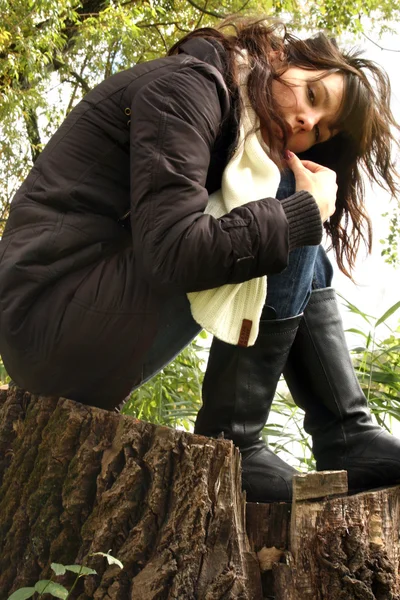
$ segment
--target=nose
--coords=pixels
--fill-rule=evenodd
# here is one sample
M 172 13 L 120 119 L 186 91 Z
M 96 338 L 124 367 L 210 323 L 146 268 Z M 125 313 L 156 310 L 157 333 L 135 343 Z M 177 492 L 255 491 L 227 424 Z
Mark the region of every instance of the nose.
M 304 112 L 297 117 L 298 124 L 301 126 L 303 130 L 308 131 L 312 131 L 318 122 L 318 120 L 317 115 L 313 113 L 311 111 L 309 112 Z

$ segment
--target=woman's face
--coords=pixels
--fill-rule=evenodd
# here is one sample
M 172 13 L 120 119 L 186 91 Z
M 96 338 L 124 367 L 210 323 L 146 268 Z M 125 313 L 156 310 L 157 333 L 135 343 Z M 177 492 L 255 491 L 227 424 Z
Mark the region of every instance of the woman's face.
M 344 92 L 344 78 L 342 74 L 336 73 L 329 74 L 317 80 L 316 78 L 324 75 L 325 71 L 311 71 L 296 67 L 290 67 L 281 77 L 281 82 L 274 80 L 272 86 L 272 92 L 282 114 L 288 125 L 288 141 L 287 148 L 296 153 L 303 152 L 315 144 L 324 142 L 337 133 L 332 127 L 339 112 Z M 282 135 L 280 128 L 276 135 Z M 283 85 L 282 81 L 287 82 L 289 86 Z

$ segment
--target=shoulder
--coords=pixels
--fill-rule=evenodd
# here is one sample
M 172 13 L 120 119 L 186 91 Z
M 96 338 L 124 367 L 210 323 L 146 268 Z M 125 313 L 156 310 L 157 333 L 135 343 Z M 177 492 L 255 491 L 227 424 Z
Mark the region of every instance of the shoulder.
M 166 85 L 181 81 L 195 94 L 202 88 L 209 88 L 210 81 L 223 105 L 227 105 L 229 101 L 229 93 L 225 82 L 224 75 L 216 66 L 193 56 L 185 54 L 180 54 L 138 64 L 111 76 L 99 84 L 84 97 L 85 102 L 94 105 L 112 96 L 120 96 L 124 105 L 130 105 L 135 95 L 145 90 L 149 91 L 158 84 L 161 89 Z
M 160 93 L 175 97 L 181 97 L 183 102 L 193 102 L 197 105 L 205 100 L 217 99 L 223 113 L 229 109 L 230 102 L 229 93 L 223 74 L 213 65 L 192 56 L 184 55 L 178 55 L 154 61 L 135 67 L 132 71 L 132 80 L 126 90 L 127 95 L 132 99 L 136 94 L 155 94 Z M 206 109 L 208 102 L 204 105 Z

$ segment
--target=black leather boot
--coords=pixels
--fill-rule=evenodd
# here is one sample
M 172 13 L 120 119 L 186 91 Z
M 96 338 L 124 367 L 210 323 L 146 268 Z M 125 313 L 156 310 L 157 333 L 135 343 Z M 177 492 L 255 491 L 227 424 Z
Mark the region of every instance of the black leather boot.
M 287 319 L 261 321 L 259 335 L 255 345 L 247 348 L 229 345 L 214 338 L 211 349 L 203 386 L 203 405 L 198 415 L 195 426 L 195 433 L 218 438 L 222 433 L 239 447 L 242 457 L 242 484 L 247 493 L 247 500 L 254 502 L 290 502 L 292 495 L 292 479 L 296 471 L 272 453 L 260 437 L 263 428 L 267 420 L 276 388 L 299 324 L 301 316 Z
M 296 404 L 305 410 L 304 428 L 312 436 L 314 453 L 318 470 L 348 470 L 349 491 L 354 492 L 394 484 L 400 481 L 400 441 L 373 422 L 365 397 L 358 382 L 347 346 L 335 293 L 332 287 L 313 291 L 289 355 L 284 375 Z

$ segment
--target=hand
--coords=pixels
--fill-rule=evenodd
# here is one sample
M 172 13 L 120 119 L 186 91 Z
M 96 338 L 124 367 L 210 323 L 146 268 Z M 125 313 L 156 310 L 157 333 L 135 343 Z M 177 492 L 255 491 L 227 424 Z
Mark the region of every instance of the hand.
M 313 162 L 305 160 L 301 161 L 296 155 L 287 150 L 286 157 L 287 163 L 294 173 L 296 182 L 296 191 L 304 190 L 309 192 L 314 198 L 319 208 L 322 222 L 324 222 L 335 212 L 337 191 L 336 174 L 333 170 Z

